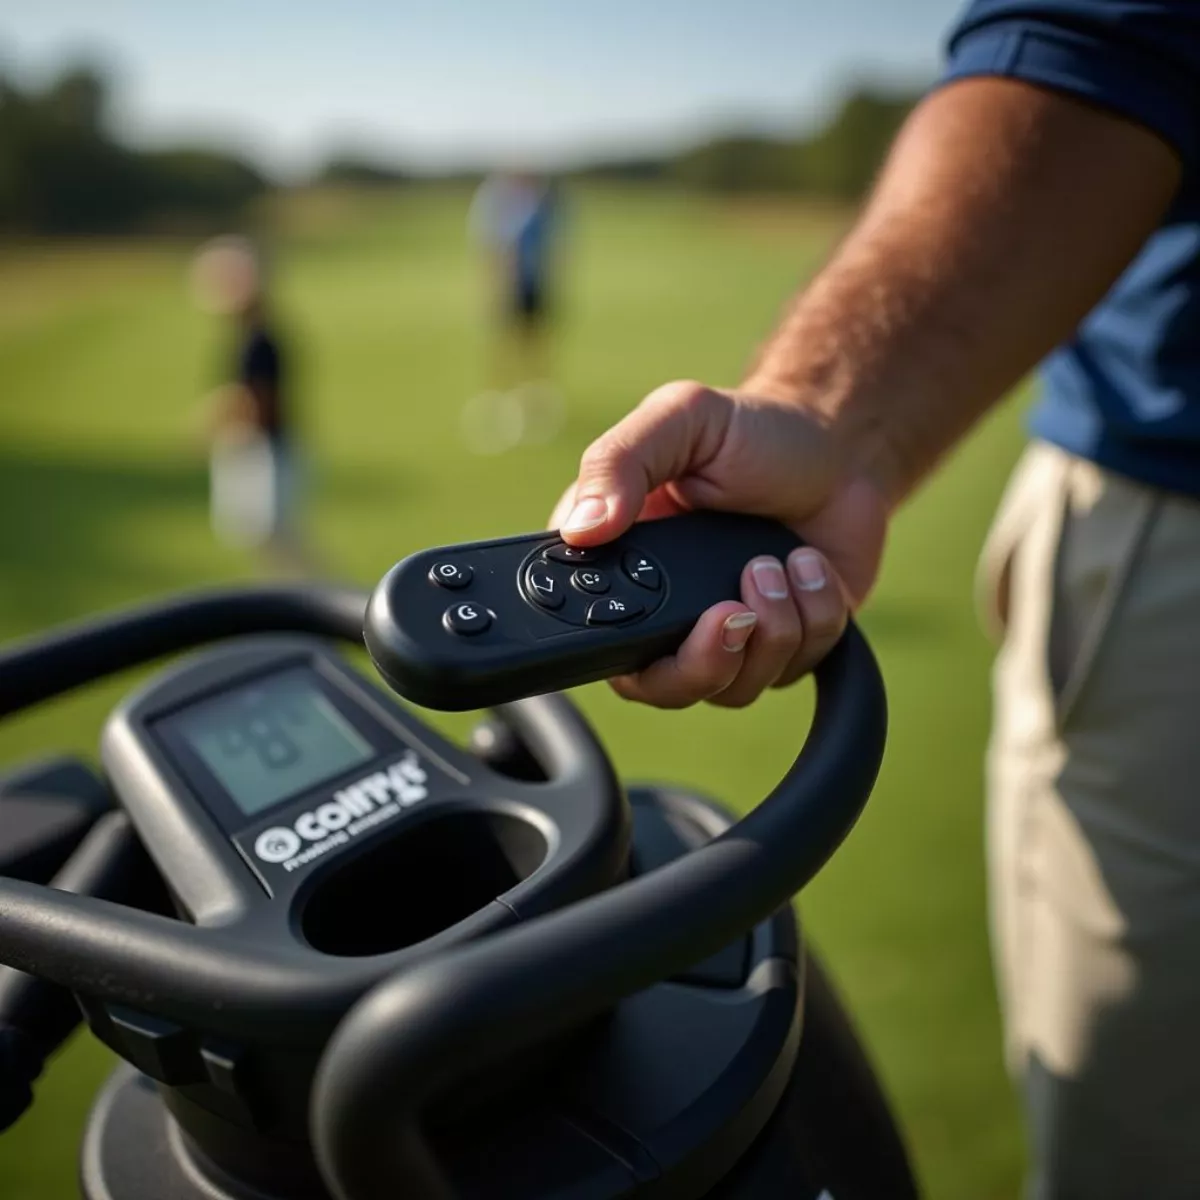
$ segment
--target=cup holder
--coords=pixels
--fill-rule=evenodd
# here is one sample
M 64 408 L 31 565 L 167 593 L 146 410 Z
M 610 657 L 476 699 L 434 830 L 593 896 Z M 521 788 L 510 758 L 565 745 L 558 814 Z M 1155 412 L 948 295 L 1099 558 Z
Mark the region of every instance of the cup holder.
M 389 953 L 426 940 L 476 912 L 532 874 L 545 859 L 549 846 L 543 833 L 530 822 L 506 813 L 466 811 L 434 817 L 379 843 L 320 882 L 305 906 L 301 920 L 302 935 L 314 949 L 333 956 L 352 957 Z

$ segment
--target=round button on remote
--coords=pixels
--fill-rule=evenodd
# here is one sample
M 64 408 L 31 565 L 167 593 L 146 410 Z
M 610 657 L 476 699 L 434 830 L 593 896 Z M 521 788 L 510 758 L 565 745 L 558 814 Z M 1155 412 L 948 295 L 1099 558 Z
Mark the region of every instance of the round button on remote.
M 594 548 L 584 548 L 571 546 L 564 543 L 558 543 L 547 547 L 543 550 L 543 554 L 547 559 L 557 562 L 572 564 L 589 563 L 595 561 L 600 551 Z
M 446 560 L 435 563 L 430 569 L 429 577 L 432 582 L 442 587 L 455 590 L 461 589 L 469 585 L 473 578 L 473 571 L 471 567 Z
M 529 568 L 526 575 L 526 584 L 530 597 L 541 607 L 553 610 L 561 608 L 565 601 L 565 591 L 562 582 L 545 569 L 534 565 Z
M 492 623 L 491 613 L 481 606 L 470 601 L 451 605 L 444 614 L 443 621 L 447 629 L 457 634 L 472 635 L 481 633 L 488 629 Z
M 572 583 L 580 591 L 593 594 L 604 594 L 610 589 L 610 582 L 607 574 L 594 568 L 579 568 L 572 574 Z

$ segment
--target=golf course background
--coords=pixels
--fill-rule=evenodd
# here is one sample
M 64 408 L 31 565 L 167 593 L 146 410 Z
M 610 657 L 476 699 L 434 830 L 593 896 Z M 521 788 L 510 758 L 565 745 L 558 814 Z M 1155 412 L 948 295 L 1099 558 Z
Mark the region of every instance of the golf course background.
M 570 404 L 568 426 L 555 442 L 488 458 L 468 454 L 459 433 L 459 409 L 480 384 L 486 346 L 480 280 L 464 239 L 466 193 L 435 189 L 366 195 L 329 192 L 290 197 L 277 214 L 276 268 L 280 305 L 296 355 L 309 449 L 312 531 L 331 575 L 370 586 L 396 558 L 423 546 L 539 529 L 584 446 L 650 388 L 675 376 L 733 383 L 792 288 L 815 268 L 845 223 L 845 213 L 787 202 L 739 202 L 594 187 L 573 193 L 558 370 Z M 1020 440 L 1019 404 L 1010 404 L 983 427 L 897 521 L 881 586 L 862 617 L 888 680 L 893 726 L 883 778 L 857 831 L 800 902 L 807 928 L 839 980 L 899 1110 L 929 1196 L 946 1200 L 998 1200 L 1018 1193 L 1022 1153 L 1015 1108 L 1004 1076 L 985 934 L 981 766 L 988 711 L 988 646 L 975 621 L 971 592 L 975 556 Z M 21 246 L 0 255 L 0 637 L 7 639 L 179 588 L 250 577 L 250 563 L 213 542 L 207 523 L 204 452 L 196 427 L 198 398 L 219 379 L 220 332 L 188 305 L 185 244 L 144 242 Z M 621 703 L 601 685 L 577 693 L 624 776 L 684 781 L 744 809 L 768 792 L 804 737 L 810 709 L 807 684 L 738 713 L 708 708 L 661 714 Z M 0 1140 L 0 1195 L 6 1200 L 50 1200 L 73 1195 L 80 1124 L 110 1061 L 88 1036 L 79 1036 L 39 1083 L 37 1107 Z M 132 681 L 124 677 L 0 726 L 0 767 L 44 751 L 66 749 L 94 758 L 100 721 Z

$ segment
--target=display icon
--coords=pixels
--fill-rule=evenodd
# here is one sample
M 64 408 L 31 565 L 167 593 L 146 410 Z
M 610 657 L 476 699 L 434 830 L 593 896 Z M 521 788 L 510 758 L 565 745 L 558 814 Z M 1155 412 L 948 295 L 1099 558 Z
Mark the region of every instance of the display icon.
M 301 848 L 301 840 L 293 830 L 283 827 L 272 827 L 260 834 L 254 844 L 255 853 L 260 860 L 270 863 L 281 863 L 295 855 Z

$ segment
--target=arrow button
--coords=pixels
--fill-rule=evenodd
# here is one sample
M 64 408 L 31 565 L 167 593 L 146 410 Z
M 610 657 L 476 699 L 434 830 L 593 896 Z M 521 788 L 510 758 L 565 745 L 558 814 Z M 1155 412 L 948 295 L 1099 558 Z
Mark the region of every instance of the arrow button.
M 629 551 L 623 556 L 622 564 L 625 574 L 635 583 L 649 590 L 656 591 L 661 588 L 661 571 L 657 564 L 645 556 L 633 551 Z
M 560 608 L 566 599 L 563 584 L 545 569 L 534 566 L 529 569 L 526 576 L 526 582 L 530 597 L 541 607 L 552 610 Z
M 589 625 L 618 624 L 641 614 L 645 609 L 638 600 L 615 597 L 610 597 L 593 602 L 588 610 L 587 621 Z

